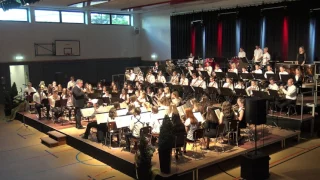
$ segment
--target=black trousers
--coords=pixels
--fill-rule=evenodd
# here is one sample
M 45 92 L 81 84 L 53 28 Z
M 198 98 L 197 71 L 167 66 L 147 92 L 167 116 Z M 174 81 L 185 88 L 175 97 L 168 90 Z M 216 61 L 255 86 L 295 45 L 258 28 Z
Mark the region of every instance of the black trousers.
M 276 106 L 277 106 L 282 109 L 285 107 L 286 107 L 291 104 L 293 104 L 297 101 L 295 100 L 286 99 L 284 100 L 280 100 L 276 101 Z
M 76 115 L 75 120 L 76 118 L 76 127 L 78 128 L 82 126 L 81 123 L 81 110 L 80 112 L 81 108 L 82 107 L 75 107 L 75 111 Z
M 47 115 L 46 113 L 48 119 L 49 117 L 50 105 L 49 104 L 45 105 L 39 104 L 35 104 L 35 107 L 39 116 L 39 119 L 41 119 L 41 108 L 46 107 L 47 111 Z

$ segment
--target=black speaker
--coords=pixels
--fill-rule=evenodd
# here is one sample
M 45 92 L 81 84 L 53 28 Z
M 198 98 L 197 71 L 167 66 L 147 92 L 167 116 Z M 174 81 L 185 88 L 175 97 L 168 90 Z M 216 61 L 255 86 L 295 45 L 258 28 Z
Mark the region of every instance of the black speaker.
M 249 97 L 251 98 L 246 98 L 245 107 L 245 118 L 247 123 L 252 124 L 260 125 L 261 124 L 265 124 L 266 122 L 267 111 L 266 107 L 266 101 L 267 100 L 256 97 Z
M 259 179 L 260 180 L 264 180 L 269 178 L 269 163 L 270 157 L 267 155 L 260 152 L 256 152 L 258 153 L 256 155 L 255 152 L 252 152 L 242 156 L 241 163 L 241 178 L 248 180 L 255 180 Z

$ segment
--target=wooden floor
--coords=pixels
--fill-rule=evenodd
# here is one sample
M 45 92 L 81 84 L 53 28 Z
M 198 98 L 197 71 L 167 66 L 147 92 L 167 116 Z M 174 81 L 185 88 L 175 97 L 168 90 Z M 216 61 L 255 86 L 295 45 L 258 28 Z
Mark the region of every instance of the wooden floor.
M 200 146 L 193 151 L 191 151 L 191 144 L 187 146 L 187 154 L 177 162 L 172 164 L 172 168 L 171 174 L 158 174 L 162 177 L 169 177 L 175 175 L 180 175 L 186 173 L 212 165 L 235 157 L 246 153 L 254 150 L 254 142 L 246 142 L 243 144 L 238 146 L 224 145 L 226 152 L 217 152 L 213 150 L 207 151 L 201 151 Z M 98 150 L 114 156 L 121 160 L 133 165 L 134 161 L 134 154 L 122 150 L 122 148 L 110 148 L 97 143 L 95 136 L 96 135 L 90 136 L 88 140 L 82 139 L 80 135 L 84 133 L 84 130 L 75 129 L 74 124 L 66 124 L 63 126 L 60 124 L 53 124 L 53 122 L 49 120 L 37 120 L 34 114 L 25 113 L 24 116 L 28 117 L 30 120 L 42 125 L 59 131 L 67 135 L 69 140 L 72 139 L 77 140 L 77 143 L 85 144 L 90 148 Z M 284 141 L 288 138 L 295 136 L 299 136 L 300 132 L 296 131 L 285 130 L 280 128 L 263 125 L 259 125 L 257 129 L 258 133 L 258 139 L 257 144 L 258 148 L 260 148 L 272 144 L 276 143 L 285 144 Z M 154 169 L 160 169 L 159 159 L 157 152 L 155 152 L 152 161 Z M 216 146 L 221 148 L 221 144 L 214 145 L 213 141 L 210 145 L 211 149 L 215 149 Z M 194 158 L 194 155 L 202 158 Z M 112 165 L 112 161 L 111 163 L 105 162 L 106 163 Z M 87 123 L 83 120 L 83 124 Z

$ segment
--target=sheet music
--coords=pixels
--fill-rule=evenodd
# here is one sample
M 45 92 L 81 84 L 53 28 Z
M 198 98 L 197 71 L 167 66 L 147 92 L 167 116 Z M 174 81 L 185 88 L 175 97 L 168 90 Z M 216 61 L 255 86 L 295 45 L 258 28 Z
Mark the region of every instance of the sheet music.
M 178 112 L 180 116 L 180 117 L 184 115 L 185 115 L 184 107 L 182 106 L 178 106 L 180 107 L 177 107 Z
M 117 115 L 119 116 L 123 116 L 127 114 L 128 110 L 129 109 L 119 109 L 121 110 L 117 110 Z
M 95 115 L 97 122 L 97 124 L 103 123 L 107 123 L 109 118 L 109 113 L 103 113 L 101 114 L 97 114 Z
M 148 123 L 150 123 L 152 121 L 151 116 L 151 112 L 148 112 L 140 114 L 141 118 L 141 122 Z
M 216 109 L 214 110 L 216 115 L 219 120 L 220 117 L 220 113 L 221 113 L 220 109 Z
M 81 113 L 83 117 L 90 117 L 94 115 L 95 111 L 95 109 L 93 108 L 83 108 L 85 109 L 80 109 Z
M 160 110 L 158 111 L 159 117 L 160 118 L 164 118 L 167 113 L 167 110 Z
M 126 102 L 122 102 L 121 104 L 120 102 L 120 108 L 123 109 L 128 109 L 128 104 L 127 106 Z
M 201 122 L 201 124 L 204 120 L 200 112 L 194 112 L 193 114 L 198 121 L 199 122 Z
M 109 111 L 113 106 L 100 106 L 97 110 L 96 108 L 96 113 L 108 113 Z
M 117 128 L 129 127 L 130 125 L 132 115 L 129 115 L 125 116 L 115 117 L 115 120 Z
M 145 107 L 143 106 L 139 109 L 141 109 L 141 113 L 149 112 L 149 110 Z

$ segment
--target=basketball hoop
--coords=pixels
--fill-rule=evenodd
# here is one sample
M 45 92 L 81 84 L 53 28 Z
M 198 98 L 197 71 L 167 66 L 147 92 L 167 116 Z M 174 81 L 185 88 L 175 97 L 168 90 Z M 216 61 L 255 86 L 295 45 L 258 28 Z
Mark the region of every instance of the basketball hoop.
M 72 54 L 68 53 L 65 53 L 66 56 L 70 56 Z

